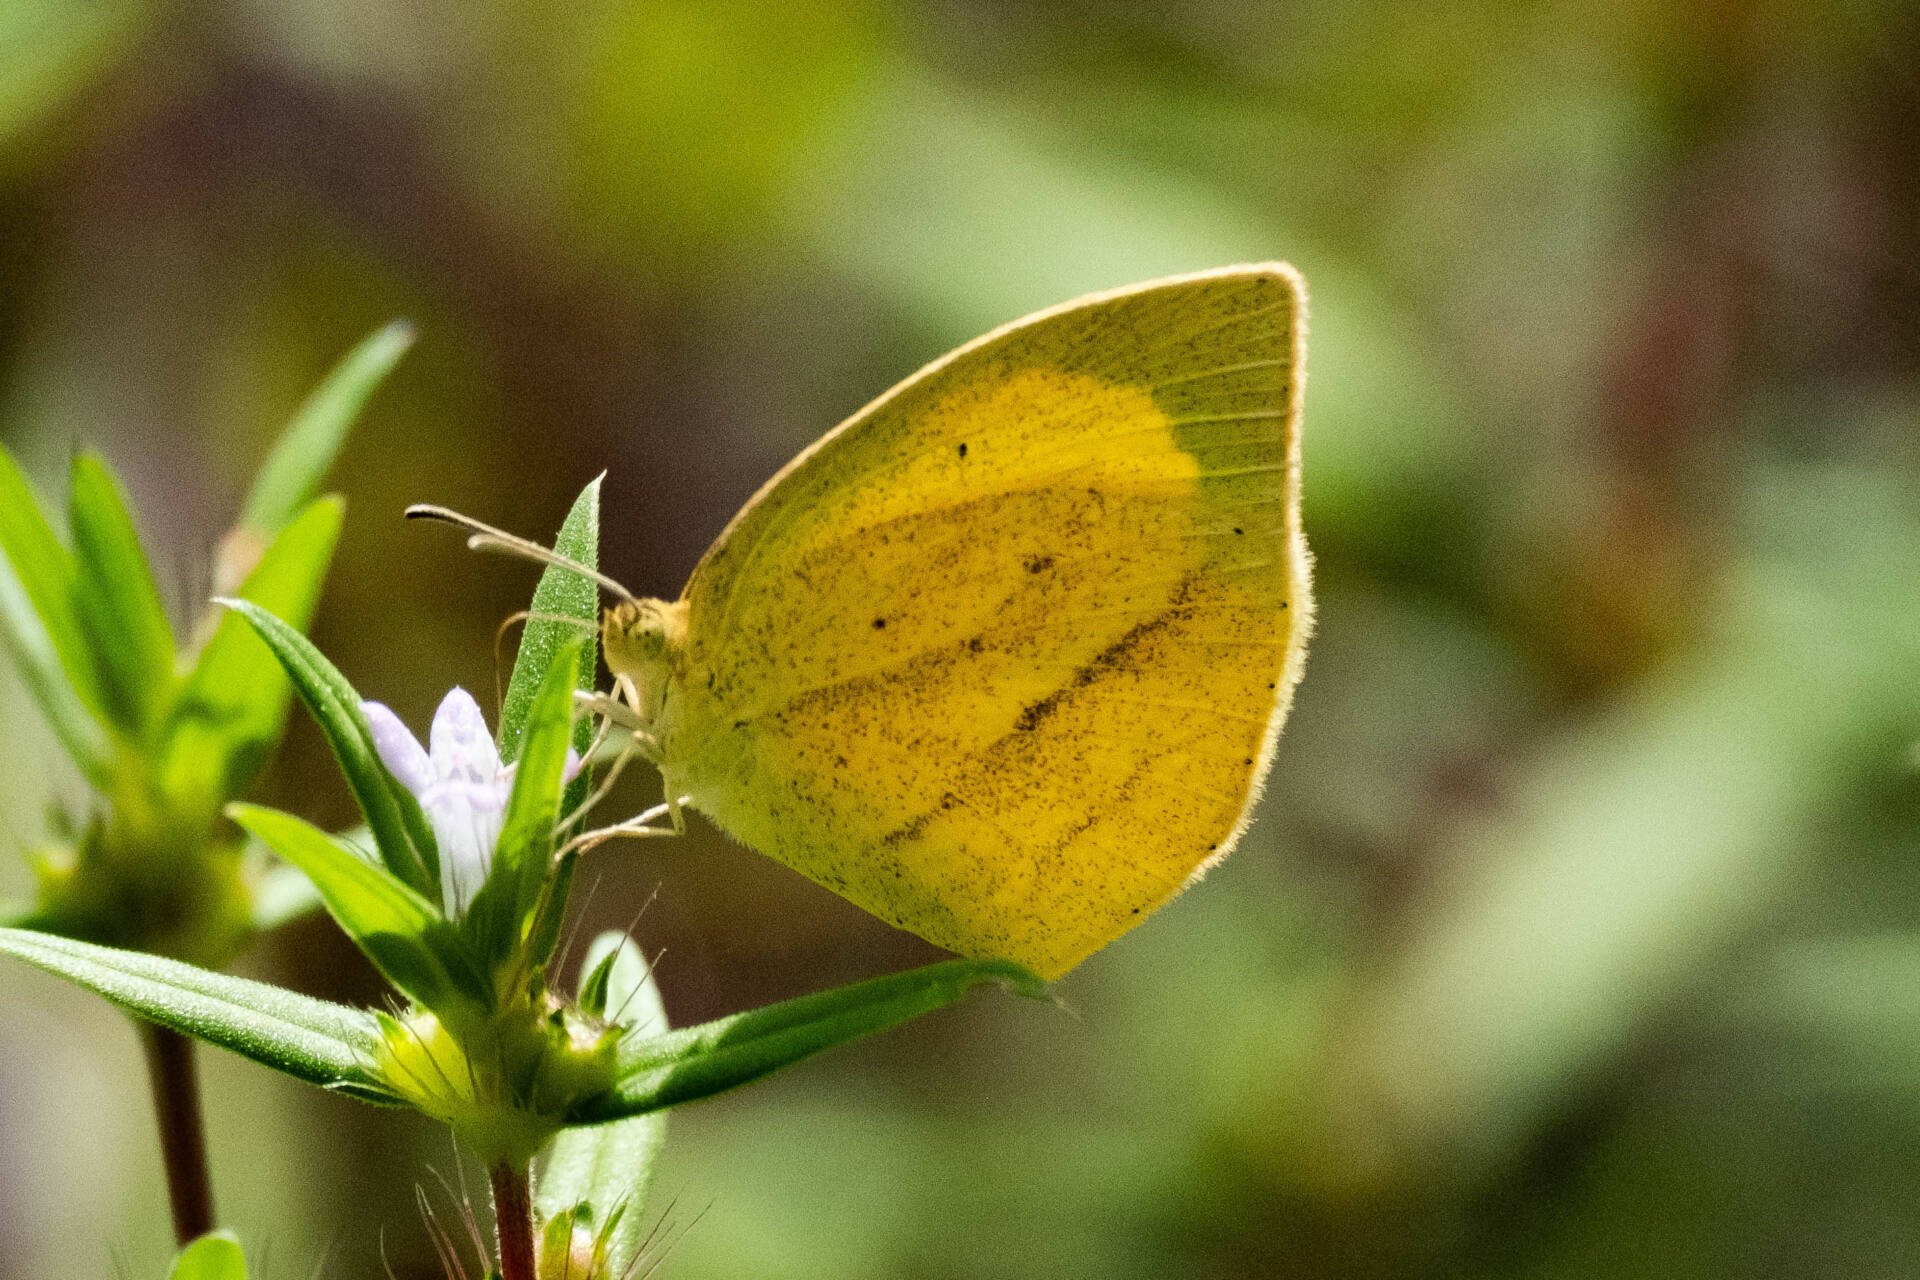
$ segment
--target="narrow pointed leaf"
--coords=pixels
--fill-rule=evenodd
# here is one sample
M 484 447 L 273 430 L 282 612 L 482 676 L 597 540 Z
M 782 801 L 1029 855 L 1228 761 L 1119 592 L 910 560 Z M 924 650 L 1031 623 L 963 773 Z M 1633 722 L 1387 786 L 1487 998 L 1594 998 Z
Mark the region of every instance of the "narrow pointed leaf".
M 647 1230 L 644 1208 L 666 1132 L 667 1112 L 656 1111 L 622 1120 L 566 1129 L 553 1139 L 543 1174 L 537 1182 L 541 1218 L 548 1221 L 584 1202 L 592 1207 L 594 1225 L 614 1222 L 608 1241 L 609 1272 L 622 1275 L 641 1247 Z M 598 936 L 587 953 L 586 971 L 605 974 L 607 1006 L 623 1024 L 641 1031 L 666 1028 L 665 1011 L 649 968 L 636 945 L 623 934 L 612 932 Z
M 65 750 L 89 782 L 104 791 L 112 785 L 114 750 L 108 731 L 95 716 L 63 664 L 58 645 L 36 607 L 26 582 L 17 574 L 14 560 L 0 557 L 0 634 L 23 682 Z
M 280 662 L 246 619 L 229 612 L 223 617 L 187 679 L 170 714 L 160 771 L 166 791 L 189 811 L 209 811 L 246 788 L 283 733 L 292 687 Z M 242 587 L 242 597 L 301 631 L 310 623 L 341 527 L 344 505 L 337 497 L 316 500 L 275 538 Z
M 247 1280 L 247 1270 L 243 1252 L 237 1240 L 230 1232 L 218 1231 L 198 1238 L 179 1253 L 169 1274 L 169 1280 Z
M 45 518 L 41 504 L 10 451 L 0 445 L 0 548 L 11 562 L 25 594 L 40 619 L 68 676 L 93 709 L 99 710 L 92 659 L 71 599 L 75 572 L 73 558 Z
M 430 1008 L 443 1009 L 462 997 L 477 998 L 483 991 L 464 957 L 456 930 L 446 922 L 435 905 L 385 869 L 364 858 L 345 843 L 296 817 L 265 807 L 238 803 L 228 806 L 229 816 L 310 879 L 332 917 L 397 989 Z
M 627 1044 L 622 1051 L 618 1084 L 582 1108 L 576 1122 L 613 1120 L 694 1101 L 752 1081 L 823 1050 L 896 1025 L 954 1002 L 974 986 L 991 981 L 1004 982 L 1021 995 L 1040 996 L 1045 988 L 1038 976 L 1007 961 L 955 960 L 788 1001 Z
M 522 740 L 535 695 L 563 647 L 586 637 L 588 650 L 580 666 L 581 688 L 590 689 L 594 681 L 598 612 L 598 585 L 591 580 L 564 568 L 550 565 L 543 572 L 529 607 L 534 617 L 526 624 L 501 711 L 498 736 L 503 760 L 510 763 L 519 758 Z M 583 489 L 562 525 L 553 547 L 558 553 L 590 568 L 597 568 L 600 477 Z M 583 722 L 575 746 L 584 752 L 590 727 Z
M 502 960 L 517 949 L 527 917 L 536 909 L 547 881 L 573 719 L 572 709 L 578 661 L 583 651 L 583 643 L 576 638 L 561 648 L 537 693 L 528 718 L 523 752 L 518 762 L 490 877 L 477 895 L 468 914 L 468 929 L 483 954 Z
M 148 562 L 118 483 L 99 456 L 81 453 L 73 462 L 69 508 L 74 540 L 74 599 L 77 616 L 94 656 L 106 708 L 122 727 L 142 738 L 155 727 L 158 716 L 171 700 L 174 682 L 174 638 Z
M 111 752 L 92 654 L 86 642 L 73 603 L 74 560 L 46 520 L 37 498 L 9 451 L 0 446 L 0 629 L 29 689 L 62 742 L 91 781 L 103 785 L 110 769 Z
M 0 951 L 82 986 L 141 1017 L 237 1053 L 310 1083 L 344 1089 L 369 1100 L 396 1101 L 369 1069 L 379 1040 L 374 1018 L 365 1011 L 307 997 L 271 985 L 226 975 L 143 953 L 118 950 L 26 930 L 0 929 Z
M 365 818 L 387 869 L 421 894 L 438 896 L 437 852 L 428 823 L 415 798 L 391 778 L 378 758 L 366 720 L 360 709 L 361 698 L 338 670 L 298 631 L 273 613 L 247 600 L 221 600 L 222 604 L 242 615 L 272 651 L 329 742 Z
M 316 495 L 344 440 L 370 396 L 413 343 L 413 326 L 396 320 L 374 333 L 350 350 L 304 402 L 259 471 L 242 512 L 242 525 L 266 535 L 276 532 Z

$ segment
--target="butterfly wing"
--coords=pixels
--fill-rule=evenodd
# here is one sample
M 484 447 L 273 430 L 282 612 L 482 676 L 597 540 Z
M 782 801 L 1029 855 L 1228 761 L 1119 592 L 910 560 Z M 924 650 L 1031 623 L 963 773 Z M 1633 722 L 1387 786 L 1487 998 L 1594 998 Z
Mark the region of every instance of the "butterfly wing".
M 1169 279 L 1071 302 L 989 333 L 900 384 L 796 458 L 736 517 L 697 568 L 685 592 L 686 649 L 665 728 L 665 780 L 730 833 L 889 921 L 960 953 L 1007 958 L 1054 977 L 1130 927 L 1226 853 L 1242 830 L 1299 672 L 1309 620 L 1308 560 L 1297 517 L 1303 294 L 1297 274 L 1277 263 Z

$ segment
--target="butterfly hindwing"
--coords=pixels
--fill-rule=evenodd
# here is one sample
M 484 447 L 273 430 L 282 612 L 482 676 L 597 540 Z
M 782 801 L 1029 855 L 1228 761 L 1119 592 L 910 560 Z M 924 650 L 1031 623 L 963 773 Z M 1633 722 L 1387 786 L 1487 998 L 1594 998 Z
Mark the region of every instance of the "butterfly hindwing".
M 1239 833 L 1299 667 L 1309 614 L 1306 553 L 1298 525 L 1298 430 L 1302 297 L 1291 269 L 1265 265 L 1168 280 L 1070 303 L 994 332 L 922 371 L 850 419 L 775 477 L 729 526 L 687 585 L 685 655 L 663 731 L 663 774 L 727 831 L 894 923 L 962 953 L 1010 958 L 1052 977 L 1127 929 L 1224 853 Z

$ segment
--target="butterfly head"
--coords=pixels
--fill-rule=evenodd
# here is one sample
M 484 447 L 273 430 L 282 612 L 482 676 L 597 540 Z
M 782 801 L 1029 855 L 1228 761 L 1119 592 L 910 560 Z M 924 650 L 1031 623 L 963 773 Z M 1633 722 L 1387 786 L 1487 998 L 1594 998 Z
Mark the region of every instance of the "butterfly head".
M 641 718 L 652 724 L 659 717 L 670 677 L 681 662 L 686 630 L 686 609 L 684 603 L 669 603 L 654 599 L 622 599 L 603 611 L 600 637 L 606 662 L 617 681 L 625 685 Z

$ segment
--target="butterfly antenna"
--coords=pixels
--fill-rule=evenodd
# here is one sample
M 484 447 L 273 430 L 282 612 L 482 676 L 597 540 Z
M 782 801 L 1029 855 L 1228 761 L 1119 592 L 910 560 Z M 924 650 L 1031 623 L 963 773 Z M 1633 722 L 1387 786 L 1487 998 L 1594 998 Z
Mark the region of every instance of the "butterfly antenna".
M 496 724 L 504 710 L 504 684 L 502 675 L 503 657 L 503 644 L 510 629 L 515 625 L 529 619 L 530 611 L 523 610 L 510 615 L 500 625 L 496 631 L 494 646 L 496 697 Z
M 493 550 L 565 569 L 589 578 L 624 600 L 631 601 L 636 598 L 624 586 L 598 571 L 542 545 L 506 532 L 445 507 L 432 504 L 414 504 L 405 509 L 407 519 L 431 519 L 451 524 L 468 532 L 467 544 L 470 550 Z

